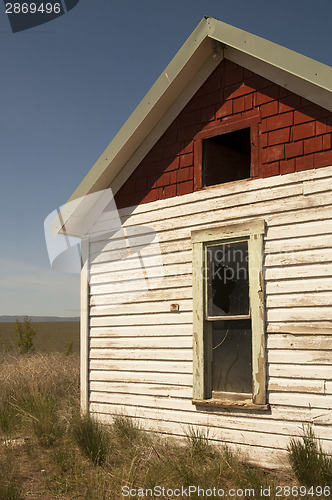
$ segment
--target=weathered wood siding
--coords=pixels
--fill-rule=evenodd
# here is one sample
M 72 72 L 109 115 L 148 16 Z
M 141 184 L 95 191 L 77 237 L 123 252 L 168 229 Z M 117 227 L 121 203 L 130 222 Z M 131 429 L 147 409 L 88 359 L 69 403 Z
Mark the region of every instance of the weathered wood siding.
M 144 426 L 168 434 L 183 436 L 189 425 L 209 426 L 211 438 L 241 447 L 253 460 L 277 465 L 286 460 L 285 451 L 290 437 L 300 433 L 302 422 L 313 422 L 316 434 L 321 438 L 326 449 L 332 451 L 332 234 L 332 166 L 318 169 L 261 179 L 246 180 L 212 187 L 205 190 L 120 210 L 125 233 L 132 236 L 91 243 L 89 358 L 89 409 L 109 422 L 113 414 L 122 412 L 139 419 Z M 256 218 L 265 219 L 267 228 L 264 246 L 264 254 L 267 351 L 268 400 L 272 410 L 265 412 L 214 409 L 203 410 L 192 405 L 192 263 L 191 230 Z M 135 254 L 127 256 L 126 246 L 138 244 L 142 226 L 156 230 L 162 255 L 164 277 L 160 277 L 160 267 L 153 262 L 158 243 L 140 251 L 153 289 L 145 291 L 135 269 L 140 264 Z M 110 222 L 106 215 L 95 230 L 108 229 Z M 170 304 L 179 304 L 179 313 L 170 312 Z M 144 290 L 136 296 L 137 289 Z
M 251 133 L 252 152 L 251 177 L 261 178 L 324 167 L 332 164 L 331 134 L 332 130 L 332 113 L 278 85 L 228 60 L 226 51 L 225 57 L 184 108 L 179 110 L 178 115 L 116 194 L 116 205 L 121 208 L 190 193 L 200 187 L 200 177 L 194 166 L 197 159 L 199 136 L 217 126 L 222 126 L 222 133 L 226 132 L 232 121 L 238 123 L 240 128 L 245 128 L 254 116 L 257 121 L 257 134 Z

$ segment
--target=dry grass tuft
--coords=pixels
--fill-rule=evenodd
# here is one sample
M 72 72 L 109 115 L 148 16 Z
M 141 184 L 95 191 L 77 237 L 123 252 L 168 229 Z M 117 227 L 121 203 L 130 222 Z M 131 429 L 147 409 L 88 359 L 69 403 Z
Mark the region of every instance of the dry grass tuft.
M 56 397 L 64 397 L 68 396 L 68 390 L 77 398 L 79 394 L 79 368 L 77 356 L 65 356 L 59 353 L 44 354 L 36 353 L 36 354 L 25 356 L 6 354 L 0 355 L 0 386 L 2 395 L 15 394 L 16 397 L 23 393 L 51 393 Z
M 295 474 L 298 480 L 310 488 L 312 486 L 332 486 L 332 458 L 324 453 L 319 440 L 315 435 L 311 425 L 302 426 L 302 435 L 300 439 L 291 439 L 288 447 L 290 463 Z
M 160 437 L 141 428 L 138 421 L 122 415 L 115 415 L 113 424 L 106 427 L 92 418 L 80 418 L 79 413 L 79 361 L 77 356 L 61 354 L 36 354 L 24 356 L 14 356 L 7 354 L 0 357 L 0 441 L 8 443 L 0 445 L 0 500 L 14 500 L 33 498 L 47 500 L 51 498 L 91 500 L 119 500 L 124 498 L 122 487 L 137 491 L 131 498 L 139 498 L 146 489 L 151 491 L 157 486 L 166 490 L 197 485 L 206 490 L 213 487 L 223 489 L 226 495 L 231 488 L 254 491 L 259 498 L 275 499 L 277 480 L 273 474 L 248 464 L 225 445 L 217 447 L 211 443 L 208 432 L 192 426 L 188 428 L 186 439 L 181 442 Z M 295 477 L 288 476 L 288 486 L 297 485 Z M 267 491 L 270 486 L 271 495 L 260 496 L 261 487 Z M 197 493 L 191 493 L 191 499 L 203 498 Z M 179 496 L 167 495 L 168 500 L 173 500 Z M 278 496 L 278 500 L 289 499 L 289 496 Z M 300 496 L 312 500 L 317 497 Z
M 79 401 L 79 365 L 77 356 L 69 356 L 54 354 L 36 354 L 25 356 L 1 355 L 0 360 L 0 429 L 5 435 L 10 436 L 21 426 L 29 421 L 36 433 L 45 444 L 48 440 L 47 433 L 49 432 L 50 439 L 55 439 L 56 413 L 61 419 L 67 413 L 59 410 L 67 408 L 69 400 Z

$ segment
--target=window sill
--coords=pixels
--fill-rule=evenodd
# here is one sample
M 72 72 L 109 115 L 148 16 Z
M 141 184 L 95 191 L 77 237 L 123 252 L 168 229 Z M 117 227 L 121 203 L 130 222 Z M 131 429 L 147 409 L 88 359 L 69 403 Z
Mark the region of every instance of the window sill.
M 192 404 L 196 406 L 200 406 L 216 408 L 223 408 L 227 410 L 233 409 L 236 410 L 242 409 L 247 410 L 263 411 L 267 411 L 271 408 L 269 404 L 254 404 L 251 400 L 247 400 L 237 401 L 231 400 L 207 399 L 205 400 L 192 400 Z

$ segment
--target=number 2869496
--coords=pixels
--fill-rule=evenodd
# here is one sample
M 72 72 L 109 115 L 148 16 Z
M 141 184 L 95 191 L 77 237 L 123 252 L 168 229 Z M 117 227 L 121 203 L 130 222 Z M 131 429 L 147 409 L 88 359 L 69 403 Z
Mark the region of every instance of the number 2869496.
M 9 2 L 5 4 L 6 14 L 49 14 L 59 14 L 61 11 L 61 3 L 49 3 L 51 2 L 43 3 L 23 3 L 21 4 L 17 2 L 11 3 Z

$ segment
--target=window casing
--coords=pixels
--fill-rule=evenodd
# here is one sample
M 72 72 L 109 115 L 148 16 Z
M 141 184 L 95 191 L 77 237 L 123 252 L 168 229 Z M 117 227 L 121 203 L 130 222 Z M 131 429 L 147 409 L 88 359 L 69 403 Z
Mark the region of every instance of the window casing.
M 257 220 L 243 223 L 192 232 L 193 254 L 194 341 L 194 376 L 193 403 L 218 406 L 238 406 L 266 409 L 266 386 L 264 308 L 262 266 L 264 221 Z
M 231 132 L 227 132 L 202 139 L 202 183 L 203 187 L 249 178 L 251 177 L 251 140 L 250 127 L 235 130 Z
M 196 135 L 194 146 L 194 186 L 196 190 L 215 185 L 243 179 L 259 177 L 259 135 L 258 131 L 259 115 L 236 118 L 231 118 L 226 122 L 202 131 Z

